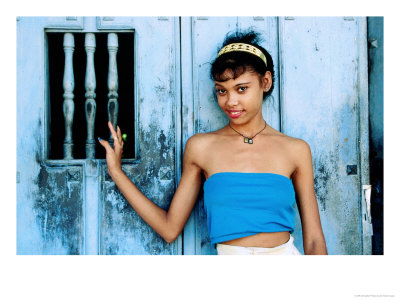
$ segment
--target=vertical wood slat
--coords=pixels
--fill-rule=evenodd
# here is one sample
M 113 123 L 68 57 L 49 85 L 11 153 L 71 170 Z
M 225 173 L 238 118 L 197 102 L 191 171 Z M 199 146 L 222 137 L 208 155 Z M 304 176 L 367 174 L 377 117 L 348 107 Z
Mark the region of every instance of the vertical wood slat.
M 118 96 L 118 78 L 117 61 L 116 57 L 118 49 L 118 37 L 116 33 L 108 33 L 108 44 L 109 60 L 108 83 L 108 87 L 109 91 L 108 96 L 109 100 L 108 101 L 108 117 L 112 124 L 115 129 L 117 125 L 119 105 L 117 100 Z M 113 145 L 113 139 L 110 133 L 109 143 Z
M 65 56 L 65 61 L 63 83 L 64 92 L 63 97 L 64 98 L 63 105 L 63 111 L 65 123 L 65 136 L 63 148 L 64 154 L 64 159 L 73 159 L 73 149 L 72 130 L 74 111 L 74 102 L 73 100 L 74 96 L 73 92 L 74 88 L 73 56 L 74 48 L 75 47 L 73 34 L 69 33 L 64 33 L 64 39 L 63 44 Z
M 85 87 L 86 91 L 85 96 L 86 99 L 85 104 L 85 112 L 87 124 L 86 154 L 86 158 L 95 159 L 95 147 L 94 130 L 96 110 L 96 104 L 95 100 L 96 96 L 95 92 L 96 86 L 96 82 L 94 60 L 94 54 L 96 47 L 96 41 L 94 33 L 86 33 L 85 38 L 85 50 L 87 55 L 87 59 L 85 81 Z
M 194 88 L 193 71 L 193 66 L 194 62 L 192 56 L 193 51 L 192 44 L 192 17 L 181 17 L 181 85 L 183 88 L 181 89 L 182 97 L 182 134 L 181 132 L 182 140 L 182 153 L 188 139 L 195 133 L 194 105 L 193 92 Z M 196 206 L 192 211 L 188 220 L 183 230 L 183 255 L 196 255 L 196 236 L 197 212 L 198 208 Z
M 210 71 L 211 65 L 209 62 L 213 60 L 218 52 L 218 48 L 223 40 L 227 32 L 236 30 L 238 23 L 238 17 L 210 17 L 206 19 L 193 17 L 191 20 L 191 56 L 188 60 L 192 64 L 192 96 L 186 99 L 194 103 L 185 103 L 187 107 L 189 104 L 193 110 L 194 128 L 193 133 L 214 131 L 227 125 L 229 121 L 225 113 L 220 109 L 213 86 L 214 82 L 210 77 Z M 192 232 L 185 231 L 185 240 L 189 234 L 194 235 L 190 238 L 195 241 L 195 245 L 188 249 L 196 252 L 193 254 L 210 255 L 218 254 L 215 248 L 211 245 L 208 231 L 207 230 L 207 216 L 204 207 L 204 199 L 201 194 L 195 206 L 195 211 L 193 214 L 195 225 Z M 191 72 L 183 63 L 183 68 L 186 68 L 187 72 Z M 185 254 L 189 253 L 185 249 Z
M 363 253 L 365 255 L 372 255 L 372 235 L 373 235 L 371 219 L 367 217 L 369 214 L 368 203 L 365 201 L 368 199 L 367 195 L 370 187 L 370 170 L 369 135 L 369 109 L 368 86 L 368 66 L 367 17 L 359 17 L 356 18 L 358 30 L 357 44 L 358 48 L 358 68 L 357 72 L 358 100 L 358 119 L 359 127 L 358 125 L 359 149 L 360 180 L 361 208 L 362 237 Z

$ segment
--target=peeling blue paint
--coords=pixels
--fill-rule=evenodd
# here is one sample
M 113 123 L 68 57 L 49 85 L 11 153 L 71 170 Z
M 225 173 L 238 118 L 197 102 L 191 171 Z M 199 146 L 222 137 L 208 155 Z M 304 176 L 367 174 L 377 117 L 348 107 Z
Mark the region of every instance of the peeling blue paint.
M 34 195 L 34 200 L 32 211 L 35 217 L 42 236 L 42 254 L 82 254 L 83 245 L 82 232 L 83 219 L 81 181 L 82 176 L 80 171 L 77 167 L 75 171 L 79 173 L 79 181 L 71 182 L 67 181 L 67 168 L 51 168 L 41 165 L 38 177 L 33 183 L 38 185 L 39 189 L 38 193 Z
M 93 240 L 98 254 L 182 254 L 182 238 L 169 245 L 138 216 L 111 180 L 104 160 L 68 161 L 46 161 L 47 127 L 46 71 L 44 28 L 90 31 L 124 28 L 135 29 L 135 95 L 135 115 L 131 118 L 137 134 L 135 138 L 136 160 L 123 160 L 123 168 L 128 177 L 156 204 L 167 210 L 174 194 L 181 161 L 178 150 L 191 134 L 218 129 L 227 123 L 227 118 L 217 105 L 209 73 L 209 63 L 215 55 L 216 43 L 220 43 L 229 30 L 253 25 L 269 39 L 263 44 L 270 52 L 276 64 L 276 87 L 273 93 L 263 104 L 264 117 L 271 126 L 289 135 L 301 138 L 309 143 L 313 154 L 315 188 L 329 254 L 363 254 L 360 197 L 361 176 L 366 168 L 359 156 L 366 151 L 360 147 L 358 133 L 363 139 L 369 132 L 358 129 L 363 119 L 359 117 L 365 87 L 358 77 L 363 67 L 360 55 L 362 47 L 358 34 L 363 31 L 359 17 L 350 22 L 340 18 L 270 18 L 256 19 L 249 17 L 208 18 L 201 20 L 194 18 L 174 18 L 167 22 L 154 18 L 135 18 L 117 17 L 106 21 L 80 17 L 68 22 L 64 17 L 38 18 L 23 18 L 18 21 L 18 99 L 17 216 L 18 220 L 17 245 L 19 254 L 84 254 L 86 242 Z M 201 194 L 182 237 L 193 244 L 185 246 L 183 254 L 217 254 L 211 246 L 207 230 L 203 199 Z M 100 196 L 91 204 L 98 205 L 98 226 L 95 233 L 84 230 L 93 225 L 85 206 L 91 194 Z M 300 219 L 297 210 L 295 243 L 301 250 L 302 238 Z M 347 176 L 348 165 L 357 166 L 357 174 Z M 153 49 L 155 42 L 160 50 L 158 56 L 152 55 L 147 49 Z M 177 109 L 181 100 L 178 90 L 182 80 L 182 110 Z M 23 54 L 29 46 L 30 58 Z M 184 63 L 180 69 L 180 54 Z M 191 29 L 180 28 L 180 23 Z M 179 42 L 182 47 L 177 54 Z M 175 76 L 182 70 L 182 76 Z

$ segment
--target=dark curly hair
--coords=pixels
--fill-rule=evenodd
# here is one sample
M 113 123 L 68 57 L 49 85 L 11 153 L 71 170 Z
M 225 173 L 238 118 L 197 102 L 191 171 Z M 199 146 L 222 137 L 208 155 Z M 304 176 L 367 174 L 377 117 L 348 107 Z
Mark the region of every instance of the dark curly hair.
M 259 45 L 262 41 L 261 34 L 250 28 L 244 31 L 238 30 L 234 32 L 228 32 L 222 45 L 218 51 L 228 44 L 235 43 L 244 43 L 252 45 L 262 51 L 266 57 L 267 61 L 267 67 L 262 59 L 253 54 L 241 51 L 237 51 L 225 53 L 218 57 L 212 62 L 211 71 L 211 76 L 212 80 L 221 81 L 226 81 L 232 78 L 223 74 L 227 69 L 232 71 L 233 75 L 233 79 L 235 79 L 247 71 L 257 73 L 260 79 L 260 83 L 266 72 L 266 71 L 270 71 L 272 76 L 272 85 L 268 92 L 264 92 L 263 98 L 265 99 L 273 92 L 275 78 L 274 75 L 274 67 L 272 58 L 266 49 Z

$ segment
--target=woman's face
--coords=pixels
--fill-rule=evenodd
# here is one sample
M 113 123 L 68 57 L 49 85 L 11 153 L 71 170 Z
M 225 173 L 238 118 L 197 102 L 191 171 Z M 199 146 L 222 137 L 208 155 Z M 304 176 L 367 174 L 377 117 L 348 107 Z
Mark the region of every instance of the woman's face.
M 218 103 L 221 108 L 228 116 L 231 122 L 238 124 L 246 123 L 258 115 L 262 115 L 262 108 L 263 92 L 270 88 L 272 83 L 270 72 L 266 72 L 266 75 L 262 79 L 262 83 L 260 83 L 260 78 L 257 73 L 247 71 L 235 79 L 230 79 L 223 82 L 215 81 L 216 92 L 217 92 Z M 229 69 L 222 75 L 231 77 L 232 73 Z

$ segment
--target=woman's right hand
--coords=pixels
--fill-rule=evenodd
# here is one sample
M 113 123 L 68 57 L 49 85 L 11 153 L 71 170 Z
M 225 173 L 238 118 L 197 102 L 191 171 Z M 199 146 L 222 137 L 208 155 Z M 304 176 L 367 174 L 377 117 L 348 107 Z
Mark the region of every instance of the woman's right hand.
M 98 139 L 100 144 L 105 148 L 106 152 L 106 159 L 108 168 L 108 172 L 111 176 L 117 172 L 122 170 L 121 165 L 121 160 L 123 151 L 123 147 L 124 143 L 122 139 L 122 135 L 119 126 L 117 126 L 117 131 L 114 130 L 112 123 L 108 120 L 108 126 L 114 141 L 114 148 L 111 147 L 108 141 L 104 140 L 99 137 Z

